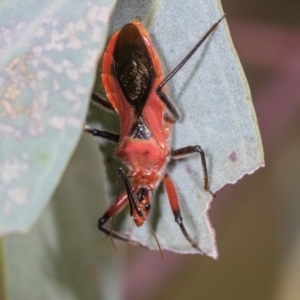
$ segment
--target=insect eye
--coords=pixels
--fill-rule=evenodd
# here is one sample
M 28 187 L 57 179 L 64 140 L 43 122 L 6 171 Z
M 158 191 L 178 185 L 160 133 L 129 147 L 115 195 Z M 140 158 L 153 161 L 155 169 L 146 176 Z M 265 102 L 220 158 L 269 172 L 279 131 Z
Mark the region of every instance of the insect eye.
M 149 211 L 151 207 L 152 206 L 148 203 L 146 203 L 145 206 L 144 206 L 146 211 Z

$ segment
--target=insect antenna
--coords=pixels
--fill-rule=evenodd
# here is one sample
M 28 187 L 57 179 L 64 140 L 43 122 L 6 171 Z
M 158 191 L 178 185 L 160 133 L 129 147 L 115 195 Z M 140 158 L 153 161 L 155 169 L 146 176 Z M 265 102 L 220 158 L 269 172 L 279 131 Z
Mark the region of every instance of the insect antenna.
M 116 254 L 118 255 L 120 254 L 114 242 L 113 235 L 113 224 L 116 212 L 117 205 L 115 205 L 114 210 L 112 217 L 110 229 L 110 237 L 111 243 Z M 117 204 L 117 201 L 116 202 Z
M 160 244 L 156 235 L 149 221 L 148 220 L 146 216 L 145 219 L 150 230 L 154 238 L 159 249 L 160 254 L 161 258 L 162 260 L 163 258 L 163 254 Z
M 201 45 L 209 36 L 216 28 L 219 24 L 226 16 L 227 15 L 223 15 L 218 21 L 213 24 L 210 28 L 200 40 L 189 53 L 177 66 L 159 85 L 156 92 L 158 93 L 156 94 L 160 94 L 163 86 L 177 73 L 190 58 L 197 50 Z
M 120 169 L 119 167 L 118 174 L 121 175 L 126 189 L 129 203 L 130 207 L 131 215 L 133 214 L 133 210 L 136 210 L 138 214 L 143 216 L 144 220 L 146 221 L 151 232 L 154 237 L 159 249 L 160 255 L 163 260 L 163 255 L 162 250 L 160 244 L 152 227 L 146 216 L 143 211 L 140 207 L 140 205 L 133 193 L 133 191 L 130 183 L 127 176 L 121 167 Z M 119 185 L 118 188 L 119 190 Z

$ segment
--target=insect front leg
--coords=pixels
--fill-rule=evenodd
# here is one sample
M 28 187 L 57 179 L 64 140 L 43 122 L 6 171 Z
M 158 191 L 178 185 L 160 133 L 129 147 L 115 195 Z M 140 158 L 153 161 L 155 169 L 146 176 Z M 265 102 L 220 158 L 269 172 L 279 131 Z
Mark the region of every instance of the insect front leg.
M 171 179 L 170 179 L 168 175 L 166 175 L 164 179 L 164 184 L 168 197 L 171 208 L 175 218 L 175 221 L 179 226 L 183 234 L 186 239 L 191 245 L 192 247 L 196 249 L 202 254 L 204 254 L 201 250 L 197 245 L 197 242 L 191 238 L 186 229 L 183 223 L 183 219 L 182 217 L 177 194 L 175 187 Z
M 200 145 L 197 145 L 193 146 L 189 146 L 181 148 L 174 150 L 171 151 L 171 157 L 174 159 L 180 159 L 185 157 L 191 154 L 198 153 L 199 153 L 201 158 L 202 166 L 204 181 L 204 189 L 209 192 L 212 196 L 216 197 L 216 195 L 210 190 L 209 186 L 207 169 L 206 162 L 205 154 Z
M 114 231 L 105 227 L 104 225 L 116 214 L 120 211 L 128 204 L 128 199 L 127 194 L 125 191 L 118 199 L 116 202 L 111 205 L 99 220 L 98 223 L 98 229 L 103 232 L 107 235 L 110 236 L 110 235 L 120 240 L 136 245 L 140 245 L 141 244 L 137 242 L 132 240 L 127 236 Z

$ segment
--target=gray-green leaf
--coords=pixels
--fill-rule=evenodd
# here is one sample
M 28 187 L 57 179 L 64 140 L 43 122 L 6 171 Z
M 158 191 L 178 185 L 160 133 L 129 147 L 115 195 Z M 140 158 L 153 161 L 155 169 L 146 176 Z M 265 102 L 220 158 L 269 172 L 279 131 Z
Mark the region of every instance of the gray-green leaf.
M 58 183 L 81 134 L 89 101 L 89 96 L 94 82 L 97 60 L 106 40 L 107 24 L 112 8 L 112 1 L 20 1 L 13 0 L 0 2 L 0 26 L 1 30 L 0 43 L 0 134 L 1 141 L 0 160 L 0 234 L 7 234 L 13 232 L 26 232 L 38 217 L 53 193 Z

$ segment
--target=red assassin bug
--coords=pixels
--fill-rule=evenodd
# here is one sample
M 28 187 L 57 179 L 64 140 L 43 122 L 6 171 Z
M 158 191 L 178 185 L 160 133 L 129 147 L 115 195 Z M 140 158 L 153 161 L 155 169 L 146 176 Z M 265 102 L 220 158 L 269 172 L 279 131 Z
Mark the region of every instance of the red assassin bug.
M 209 187 L 205 155 L 200 145 L 189 146 L 174 150 L 170 147 L 170 136 L 172 127 L 175 121 L 179 119 L 179 113 L 164 91 L 164 86 L 190 58 L 204 41 L 214 30 L 225 16 L 213 25 L 191 51 L 171 73 L 164 80 L 160 63 L 146 30 L 140 22 L 134 21 L 126 25 L 112 36 L 103 57 L 102 78 L 108 101 L 93 92 L 92 98 L 93 102 L 118 114 L 121 122 L 121 131 L 119 135 L 108 132 L 90 128 L 86 126 L 85 131 L 93 135 L 118 143 L 118 147 L 115 155 L 128 165 L 128 175 L 122 168 L 118 168 L 118 195 L 120 177 L 126 189 L 109 208 L 99 220 L 98 226 L 101 231 L 116 238 L 126 241 L 133 242 L 130 238 L 105 227 L 105 223 L 128 204 L 130 208 L 130 214 L 133 218 L 136 225 L 141 226 L 147 219 L 151 205 L 152 192 L 162 180 L 163 181 L 175 219 L 187 241 L 201 253 L 196 241 L 189 235 L 183 223 L 178 199 L 174 184 L 166 172 L 166 164 L 172 159 L 178 159 L 194 153 L 200 154 L 204 178 L 204 189 L 214 196 Z M 159 249 L 159 244 L 155 236 Z

